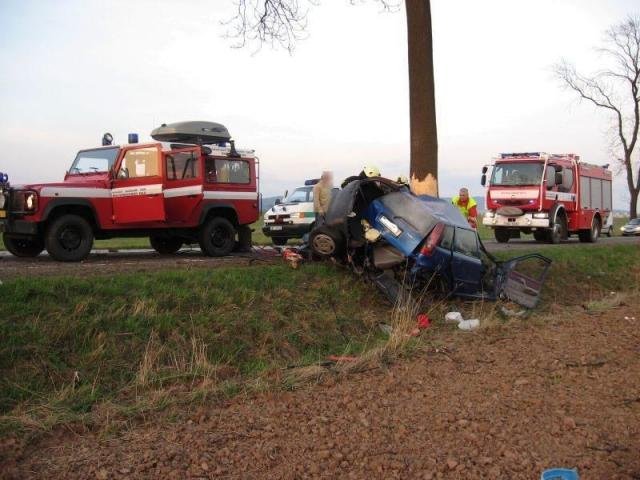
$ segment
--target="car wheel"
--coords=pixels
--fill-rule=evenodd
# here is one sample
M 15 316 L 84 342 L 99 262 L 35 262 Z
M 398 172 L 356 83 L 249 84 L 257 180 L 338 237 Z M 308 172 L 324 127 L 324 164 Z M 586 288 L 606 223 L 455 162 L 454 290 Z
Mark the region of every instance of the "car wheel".
M 502 243 L 507 243 L 509 240 L 511 235 L 509 229 L 505 228 L 495 228 L 494 231 L 494 235 L 497 242 Z
M 44 243 L 42 239 L 38 237 L 32 238 L 27 238 L 15 237 L 5 233 L 3 235 L 3 241 L 6 248 L 13 256 L 24 258 L 30 258 L 35 257 L 43 251 L 44 247 Z
M 273 237 L 272 240 L 273 244 L 277 246 L 282 246 L 287 244 L 288 240 L 288 238 L 278 237 Z
M 321 226 L 312 231 L 309 237 L 309 244 L 313 253 L 325 258 L 335 256 L 341 252 L 343 243 L 339 237 L 328 227 Z
M 600 228 L 601 228 L 599 219 L 597 217 L 593 217 L 591 228 L 588 230 L 581 230 L 579 233 L 579 240 L 584 243 L 596 243 L 600 233 Z
M 173 254 L 180 250 L 183 244 L 182 239 L 176 237 L 157 235 L 159 236 L 150 236 L 149 238 L 151 246 L 155 250 L 160 254 L 164 255 L 168 255 Z
M 232 251 L 235 245 L 235 239 L 236 231 L 231 222 L 224 218 L 220 217 L 216 217 L 209 219 L 202 227 L 199 236 L 199 242 L 202 253 L 208 256 L 217 257 L 229 255 Z
M 94 235 L 90 224 L 82 217 L 72 214 L 68 214 L 55 219 L 47 228 L 45 236 L 45 244 L 47 251 L 55 260 L 67 262 L 74 262 L 84 260 L 89 254 L 93 245 Z

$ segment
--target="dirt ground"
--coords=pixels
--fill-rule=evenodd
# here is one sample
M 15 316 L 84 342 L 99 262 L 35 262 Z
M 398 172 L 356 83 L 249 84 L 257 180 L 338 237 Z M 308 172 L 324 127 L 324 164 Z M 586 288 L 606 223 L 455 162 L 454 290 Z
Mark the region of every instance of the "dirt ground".
M 46 478 L 51 479 L 313 478 L 536 479 L 546 467 L 577 467 L 582 479 L 640 479 L 640 301 L 633 299 L 633 305 L 624 305 L 602 314 L 591 315 L 578 311 L 543 322 L 513 322 L 467 334 L 445 324 L 426 331 L 426 345 L 410 359 L 400 360 L 391 367 L 340 378 L 331 378 L 297 391 L 262 394 L 202 407 L 187 420 L 172 424 L 162 421 L 143 423 L 117 436 L 60 432 L 26 447 L 10 439 L 0 441 L 0 477 L 8 479 Z

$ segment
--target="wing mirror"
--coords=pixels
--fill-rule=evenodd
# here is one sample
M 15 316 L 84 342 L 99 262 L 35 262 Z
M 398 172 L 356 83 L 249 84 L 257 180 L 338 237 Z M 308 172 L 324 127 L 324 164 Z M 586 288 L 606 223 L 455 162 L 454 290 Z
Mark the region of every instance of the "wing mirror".
M 486 174 L 488 170 L 488 168 L 485 164 L 485 166 L 483 166 L 482 170 L 482 174 Z
M 481 177 L 481 182 L 480 182 L 482 186 L 485 186 L 486 184 L 486 175 L 484 172 L 483 175 Z

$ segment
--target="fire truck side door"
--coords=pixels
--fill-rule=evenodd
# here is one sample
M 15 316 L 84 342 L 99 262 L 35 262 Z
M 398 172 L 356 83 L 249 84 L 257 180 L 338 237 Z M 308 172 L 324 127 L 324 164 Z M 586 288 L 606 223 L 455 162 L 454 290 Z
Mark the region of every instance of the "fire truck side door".
M 112 198 L 114 222 L 120 224 L 140 223 L 158 221 L 165 221 L 164 199 L 162 193 L 162 171 L 160 161 L 161 156 L 158 147 L 150 146 L 127 149 L 116 171 L 116 177 L 112 183 Z
M 202 181 L 203 173 L 202 161 L 199 148 L 174 150 L 163 154 L 163 161 L 165 170 L 164 185 L 164 194 L 167 223 L 183 223 L 188 222 L 197 206 L 202 201 L 203 195 Z

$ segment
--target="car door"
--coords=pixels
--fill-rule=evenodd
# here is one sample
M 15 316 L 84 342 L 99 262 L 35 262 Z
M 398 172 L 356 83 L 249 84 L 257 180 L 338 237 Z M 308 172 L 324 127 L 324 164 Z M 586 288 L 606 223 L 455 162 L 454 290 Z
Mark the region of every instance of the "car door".
M 163 153 L 163 161 L 165 168 L 164 195 L 166 219 L 169 224 L 183 224 L 193 220 L 193 214 L 203 197 L 202 179 L 203 175 L 202 161 L 199 148 L 189 148 Z
M 113 181 L 111 190 L 114 219 L 115 224 L 125 224 L 164 221 L 165 217 L 164 199 L 162 193 L 162 175 L 160 150 L 158 146 L 146 146 L 129 148 L 125 150 L 117 169 L 116 177 Z
M 482 287 L 481 283 L 484 270 L 480 256 L 477 234 L 474 230 L 459 228 L 455 228 L 451 265 L 451 271 L 454 284 L 454 290 L 457 295 L 478 296 L 482 296 Z

